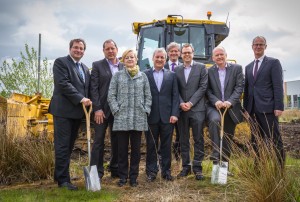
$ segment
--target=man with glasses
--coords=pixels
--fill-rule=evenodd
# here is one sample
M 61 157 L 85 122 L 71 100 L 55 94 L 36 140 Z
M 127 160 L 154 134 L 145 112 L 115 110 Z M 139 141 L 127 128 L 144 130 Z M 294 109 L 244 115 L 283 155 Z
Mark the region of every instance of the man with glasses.
M 184 177 L 190 174 L 192 168 L 194 175 L 195 173 L 196 180 L 203 180 L 204 178 L 202 172 L 202 161 L 204 157 L 204 149 L 203 126 L 206 111 L 205 104 L 205 95 L 207 87 L 208 77 L 207 70 L 204 64 L 193 61 L 194 49 L 191 44 L 184 44 L 181 49 L 181 53 L 183 61 L 183 65 L 178 66 L 175 70 L 177 78 L 180 101 L 180 108 L 181 110 L 179 119 L 180 143 L 181 147 L 182 167 L 183 167 L 177 178 Z M 194 144 L 194 157 L 191 167 L 190 150 L 190 126 L 192 129 Z
M 246 66 L 245 75 L 245 79 L 244 100 L 243 105 L 246 111 L 245 116 L 249 119 L 249 115 L 253 120 L 257 121 L 259 130 L 252 131 L 252 140 L 255 149 L 258 153 L 258 148 L 256 145 L 257 136 L 266 140 L 271 140 L 275 147 L 277 154 L 278 161 L 283 168 L 285 158 L 282 139 L 279 129 L 278 118 L 282 113 L 284 109 L 283 98 L 283 76 L 282 67 L 279 60 L 271 57 L 266 56 L 264 52 L 267 47 L 266 39 L 262 36 L 258 36 L 253 39 L 252 48 L 255 58 L 251 63 Z

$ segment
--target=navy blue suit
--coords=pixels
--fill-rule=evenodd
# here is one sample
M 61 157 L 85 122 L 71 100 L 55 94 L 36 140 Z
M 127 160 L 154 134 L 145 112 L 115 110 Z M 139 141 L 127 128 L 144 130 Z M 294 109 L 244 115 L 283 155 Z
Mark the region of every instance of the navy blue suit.
M 145 70 L 145 72 L 149 81 L 151 91 L 152 99 L 151 113 L 149 114 L 148 121 L 149 126 L 150 130 L 146 132 L 147 149 L 146 168 L 146 174 L 156 175 L 158 171 L 157 160 L 157 156 L 158 138 L 160 138 L 160 149 L 162 160 L 162 176 L 164 176 L 171 173 L 170 169 L 171 165 L 171 148 L 173 128 L 173 124 L 170 123 L 170 117 L 173 116 L 179 117 L 179 96 L 178 92 L 177 79 L 175 73 L 170 71 L 166 69 L 163 69 L 163 79 L 160 91 L 159 89 L 158 89 L 154 79 L 153 72 L 153 68 Z
M 258 122 L 260 131 L 260 136 L 265 139 L 271 139 L 276 146 L 278 151 L 278 157 L 280 162 L 283 163 L 284 159 L 285 160 L 283 147 L 282 138 L 280 134 L 279 129 L 278 117 L 275 117 L 274 110 L 284 110 L 283 97 L 283 86 L 282 67 L 279 60 L 274 58 L 265 56 L 257 73 L 256 79 L 254 81 L 253 71 L 254 61 L 246 66 L 245 75 L 245 79 L 244 100 L 243 105 L 252 118 Z M 255 146 L 255 135 L 252 131 L 252 140 Z

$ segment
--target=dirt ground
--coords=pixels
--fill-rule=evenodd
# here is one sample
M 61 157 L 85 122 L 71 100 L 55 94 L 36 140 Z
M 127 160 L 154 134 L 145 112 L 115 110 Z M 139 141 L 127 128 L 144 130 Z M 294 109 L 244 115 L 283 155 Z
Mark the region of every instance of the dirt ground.
M 211 172 L 206 166 L 203 171 L 206 177 L 205 180 L 200 182 L 195 180 L 194 174 L 182 179 L 176 179 L 172 182 L 167 182 L 160 177 L 160 173 L 159 172 L 155 181 L 150 183 L 146 181 L 145 166 L 145 141 L 143 138 L 142 143 L 142 154 L 140 166 L 140 173 L 138 179 L 139 187 L 132 188 L 128 184 L 121 188 L 117 186 L 118 179 L 112 178 L 111 179 L 109 171 L 105 171 L 105 175 L 101 182 L 102 189 L 109 190 L 117 192 L 121 196 L 118 201 L 194 201 L 228 201 L 227 199 L 231 197 L 230 194 L 235 194 L 225 191 L 229 188 L 225 186 L 217 186 L 211 185 L 209 176 Z M 284 145 L 286 152 L 293 156 L 293 157 L 300 158 L 300 123 L 284 123 L 280 125 L 280 130 L 282 134 Z M 42 188 L 54 188 L 58 186 L 53 181 L 45 180 L 29 184 L 24 184 L 6 187 L 4 189 Z M 181 161 L 176 161 L 173 157 L 172 164 L 172 175 L 176 176 L 181 169 Z M 80 152 L 77 148 L 73 155 L 73 160 L 78 162 L 79 156 L 84 159 L 88 154 Z M 80 187 L 84 187 L 84 179 L 80 174 L 81 177 L 74 177 L 73 182 Z M 106 148 L 105 161 L 109 162 L 109 151 L 110 145 L 108 144 Z M 109 142 L 107 138 L 106 142 Z M 208 157 L 206 154 L 206 160 Z

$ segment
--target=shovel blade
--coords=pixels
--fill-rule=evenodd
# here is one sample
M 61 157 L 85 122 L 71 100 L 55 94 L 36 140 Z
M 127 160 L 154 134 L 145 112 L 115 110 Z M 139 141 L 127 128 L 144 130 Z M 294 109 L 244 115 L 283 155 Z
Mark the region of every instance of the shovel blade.
M 228 166 L 228 162 L 223 162 L 223 161 L 219 164 L 213 165 L 211 179 L 211 183 L 214 184 L 226 184 L 227 182 Z
M 94 166 L 87 166 L 83 168 L 84 172 L 85 182 L 87 192 L 88 191 L 100 191 L 101 189 L 101 187 L 98 173 L 96 165 L 92 165 Z

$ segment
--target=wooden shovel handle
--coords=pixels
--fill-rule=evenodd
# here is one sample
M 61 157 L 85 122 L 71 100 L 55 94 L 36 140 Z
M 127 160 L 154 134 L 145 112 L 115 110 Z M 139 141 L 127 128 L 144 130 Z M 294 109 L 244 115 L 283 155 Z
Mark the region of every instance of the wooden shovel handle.
M 220 135 L 220 137 L 223 138 L 224 134 L 224 121 L 225 115 L 228 109 L 229 108 L 225 108 L 225 110 L 224 110 L 222 114 L 222 111 L 220 109 L 218 110 L 221 118 Z
M 90 121 L 90 117 L 92 110 L 92 105 L 89 106 L 89 110 L 87 111 L 86 107 L 82 102 L 83 109 L 85 114 L 86 120 L 87 137 L 88 140 L 92 139 L 91 138 Z

